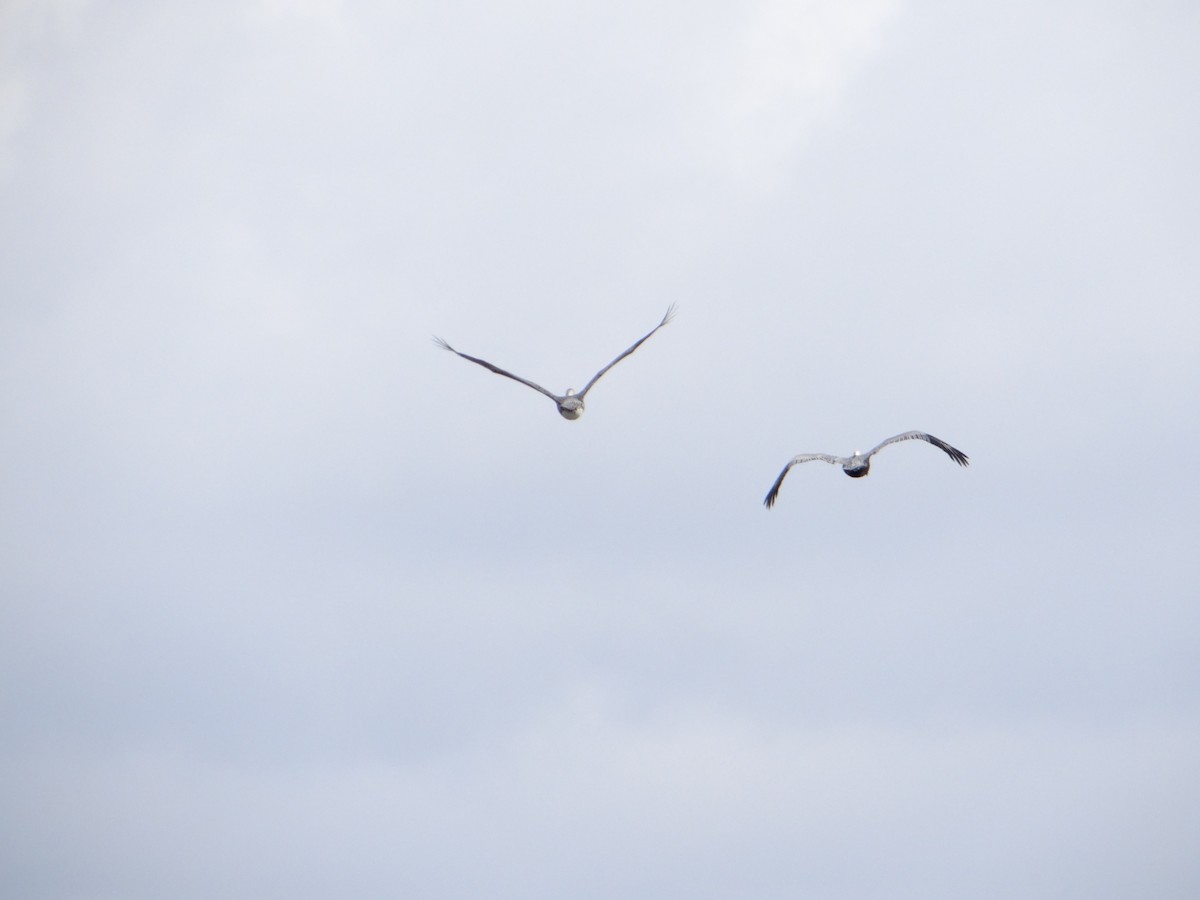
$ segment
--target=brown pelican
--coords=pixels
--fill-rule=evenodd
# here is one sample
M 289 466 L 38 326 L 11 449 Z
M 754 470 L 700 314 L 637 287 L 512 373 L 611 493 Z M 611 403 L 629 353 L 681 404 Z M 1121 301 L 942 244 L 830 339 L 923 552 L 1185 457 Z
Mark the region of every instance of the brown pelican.
M 536 390 L 555 401 L 560 415 L 569 420 L 576 420 L 584 413 L 584 397 L 592 387 L 606 372 L 623 359 L 631 354 L 657 330 L 670 322 L 677 308 L 672 304 L 658 325 L 604 367 L 576 394 L 572 389 L 568 388 L 563 396 L 559 396 L 533 382 L 509 372 L 481 359 L 457 351 L 439 336 L 434 339 L 438 345 L 497 374 L 510 378 Z
M 969 466 L 969 460 L 967 455 L 936 437 L 920 431 L 910 431 L 886 439 L 864 454 L 856 449 L 851 457 L 838 457 L 826 454 L 804 454 L 794 457 L 784 468 L 766 496 L 763 504 L 769 509 L 774 505 L 783 481 L 793 465 L 814 460 L 820 460 L 842 467 L 845 474 L 853 478 L 860 478 L 869 474 L 871 457 L 888 445 L 902 441 L 916 439 L 924 440 L 942 450 L 961 466 Z

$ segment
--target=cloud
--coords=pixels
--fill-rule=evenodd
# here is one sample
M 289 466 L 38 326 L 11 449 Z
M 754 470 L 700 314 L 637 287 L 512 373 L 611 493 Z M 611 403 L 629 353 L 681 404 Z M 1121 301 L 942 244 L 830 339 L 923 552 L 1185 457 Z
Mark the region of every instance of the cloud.
M 1200 735 L 1192 726 L 1145 722 L 1097 730 L 1034 722 L 943 728 L 859 724 L 823 730 L 782 727 L 725 711 L 694 711 L 646 720 L 630 719 L 613 696 L 582 686 L 502 738 L 415 764 L 361 755 L 310 765 L 257 766 L 195 757 L 185 749 L 163 742 L 82 759 L 60 748 L 23 767 L 20 782 L 6 765 L 3 790 L 21 828 L 4 833 L 11 882 L 35 896 L 39 877 L 51 883 L 121 884 L 126 896 L 211 896 L 227 885 L 262 896 L 326 896 L 336 887 L 364 895 L 455 896 L 753 896 L 949 897 L 968 892 L 980 898 L 1151 893 L 1183 897 L 1190 882 L 1184 838 L 1194 820 L 1195 786 L 1176 784 L 1174 775 L 1200 752 Z M 76 847 L 72 871 L 49 878 L 56 846 Z M 451 864 L 466 852 L 471 865 Z
M 854 80 L 882 46 L 884 32 L 897 13 L 898 0 L 864 0 L 845 4 L 832 0 L 810 0 L 801 3 L 773 0 L 753 8 L 752 15 L 732 41 L 733 53 L 718 66 L 719 80 L 714 87 L 710 140 L 717 160 L 739 181 L 761 186 L 773 182 L 820 121 L 834 112 Z
M 343 3 L 339 0 L 259 0 L 253 7 L 255 13 L 265 21 L 275 20 L 300 19 L 313 20 L 328 24 L 339 22 L 343 15 Z
M 4 178 L 11 170 L 12 162 L 10 146 L 23 121 L 28 105 L 28 88 L 22 79 L 13 73 L 0 74 L 0 179 Z
M 78 33 L 90 0 L 14 0 L 0 6 L 0 184 L 10 174 L 14 163 L 12 145 L 29 115 L 31 100 L 29 69 L 39 50 Z
M 6 4 L 0 39 L 10 176 L 0 187 L 0 410 L 10 436 L 0 469 L 4 566 L 0 677 L 4 733 L 0 864 L 21 896 L 69 896 L 101 884 L 124 896 L 215 895 L 874 896 L 1050 896 L 1142 893 L 1157 874 L 1187 888 L 1195 792 L 1195 468 L 1137 463 L 1195 438 L 1194 295 L 1194 123 L 1182 115 L 1197 68 L 1183 29 L 1110 32 L 1127 55 L 1120 69 L 1077 49 L 1073 12 L 1031 2 L 997 9 L 950 3 L 906 17 L 902 2 L 541 4 L 360 2 L 109 6 Z M 969 471 L 911 445 L 859 483 L 827 468 L 801 472 L 787 503 L 768 515 L 760 500 L 786 458 L 803 450 L 846 451 L 910 427 L 927 428 L 972 454 Z M 681 317 L 604 380 L 580 423 L 563 423 L 546 399 L 437 350 L 430 332 L 553 387 L 577 384 L 652 325 L 674 299 Z

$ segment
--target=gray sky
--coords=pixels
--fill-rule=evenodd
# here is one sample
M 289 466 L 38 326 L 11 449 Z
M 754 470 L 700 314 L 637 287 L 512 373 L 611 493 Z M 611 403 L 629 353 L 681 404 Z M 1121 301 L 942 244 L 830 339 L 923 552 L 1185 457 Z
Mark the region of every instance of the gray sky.
M 1194 449 L 1200 441 L 1200 117 L 1200 11 L 1183 2 L 746 2 L 396 3 L 344 0 L 177 3 L 10 0 L 0 3 L 0 844 L 0 895 L 26 898 L 105 897 L 1192 898 L 1200 894 L 1200 485 Z M 436 349 L 431 334 L 554 389 L 577 388 L 674 303 L 680 316 L 598 383 L 579 422 L 562 421 L 547 398 Z M 920 442 L 889 448 L 860 482 L 818 463 L 793 469 L 772 512 L 760 501 L 785 461 L 800 451 L 849 452 L 912 428 L 929 430 L 972 456 L 967 470 Z

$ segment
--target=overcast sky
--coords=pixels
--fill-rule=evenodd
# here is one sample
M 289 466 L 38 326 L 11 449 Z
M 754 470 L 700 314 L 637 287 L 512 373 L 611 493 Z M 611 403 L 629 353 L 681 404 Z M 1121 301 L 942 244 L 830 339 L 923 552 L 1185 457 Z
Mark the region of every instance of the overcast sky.
M 19 898 L 1082 898 L 1200 896 L 1200 114 L 1200 7 L 1176 0 L 637 0 L 131 2 L 0 0 L 0 896 Z M 680 314 L 593 388 L 580 421 L 563 421 L 548 398 L 436 348 L 432 334 L 556 391 L 578 388 L 674 304 Z M 971 455 L 966 470 L 920 441 L 889 447 L 860 481 L 818 462 L 793 469 L 772 511 L 761 500 L 782 466 L 800 451 L 845 454 L 907 429 L 925 429 Z

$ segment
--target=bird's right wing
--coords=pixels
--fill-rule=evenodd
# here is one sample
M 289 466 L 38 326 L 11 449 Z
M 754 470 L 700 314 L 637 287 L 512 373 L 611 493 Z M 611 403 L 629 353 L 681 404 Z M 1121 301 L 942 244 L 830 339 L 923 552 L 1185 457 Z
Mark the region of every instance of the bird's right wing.
M 934 436 L 920 431 L 910 431 L 889 438 L 881 442 L 864 456 L 868 459 L 886 446 L 902 441 L 916 439 L 923 440 L 942 450 L 954 461 L 961 466 L 969 466 L 969 457 L 963 452 Z
M 764 499 L 764 506 L 769 509 L 773 506 L 776 501 L 778 494 L 785 477 L 793 466 L 808 461 L 819 460 L 835 465 L 843 465 L 845 461 L 841 458 L 826 454 L 803 454 L 795 457 L 785 466 Z
M 596 373 L 577 395 L 582 399 L 596 382 L 615 365 L 638 349 L 644 342 L 658 330 L 669 323 L 674 318 L 676 311 L 676 306 L 672 303 L 668 308 L 664 316 L 658 325 Z
M 465 359 L 484 367 L 493 372 L 521 383 L 542 393 L 558 403 L 559 398 L 554 394 L 540 385 L 509 372 L 481 359 L 457 351 L 443 339 L 435 336 L 434 341 L 441 347 Z

